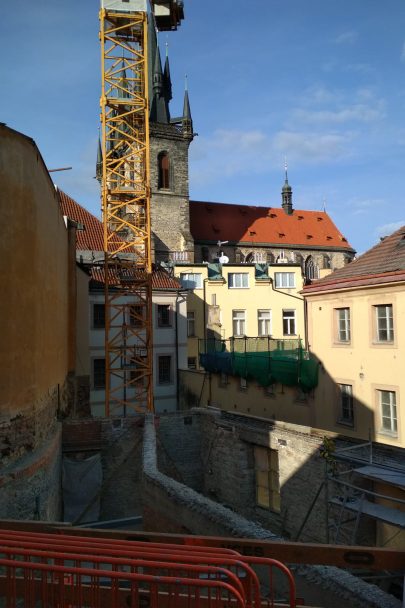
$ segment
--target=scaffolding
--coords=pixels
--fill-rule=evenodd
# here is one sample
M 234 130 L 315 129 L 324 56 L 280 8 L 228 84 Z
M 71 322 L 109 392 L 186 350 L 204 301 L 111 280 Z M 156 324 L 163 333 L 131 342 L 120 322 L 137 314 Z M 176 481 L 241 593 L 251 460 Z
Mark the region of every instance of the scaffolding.
M 278 383 L 288 386 L 299 386 L 305 393 L 317 387 L 319 362 L 308 352 L 304 350 L 300 339 L 288 339 L 282 340 L 267 337 L 236 337 L 228 339 L 216 339 L 199 340 L 200 364 L 206 371 L 237 376 L 248 379 L 255 379 L 259 385 L 266 387 Z

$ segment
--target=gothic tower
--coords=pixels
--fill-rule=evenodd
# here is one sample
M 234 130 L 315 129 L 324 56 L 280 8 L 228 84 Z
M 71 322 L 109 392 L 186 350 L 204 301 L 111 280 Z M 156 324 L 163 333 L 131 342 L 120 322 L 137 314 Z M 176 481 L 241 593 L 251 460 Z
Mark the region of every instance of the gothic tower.
M 189 146 L 194 136 L 187 86 L 184 97 L 183 117 L 171 118 L 169 104 L 172 94 L 169 60 L 167 52 L 163 70 L 159 48 L 157 44 L 155 31 L 152 27 L 149 34 L 150 46 L 149 62 L 152 67 L 150 81 L 150 157 L 151 179 L 151 221 L 153 238 L 152 247 L 155 262 L 174 260 L 175 261 L 194 261 L 194 245 L 190 230 L 189 197 L 189 177 L 188 156 Z

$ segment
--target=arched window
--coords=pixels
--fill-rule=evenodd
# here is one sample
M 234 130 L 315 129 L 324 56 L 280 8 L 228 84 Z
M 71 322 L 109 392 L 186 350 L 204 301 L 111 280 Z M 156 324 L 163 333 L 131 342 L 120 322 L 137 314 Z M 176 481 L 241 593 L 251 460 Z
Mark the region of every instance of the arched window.
M 270 264 L 274 263 L 274 257 L 272 253 L 271 252 L 267 252 L 266 256 L 266 260 L 268 264 Z
M 323 258 L 323 268 L 326 269 L 330 269 L 331 267 L 331 260 L 329 256 L 328 255 L 324 255 Z
M 317 265 L 314 262 L 312 256 L 308 256 L 308 257 L 305 262 L 305 276 L 307 280 L 311 280 L 319 278 L 319 273 Z
M 169 156 L 167 152 L 161 152 L 158 156 L 158 189 L 170 189 L 170 163 Z
M 249 264 L 250 263 L 254 263 L 255 261 L 255 256 L 254 252 L 250 252 L 246 257 L 245 259 L 245 263 Z

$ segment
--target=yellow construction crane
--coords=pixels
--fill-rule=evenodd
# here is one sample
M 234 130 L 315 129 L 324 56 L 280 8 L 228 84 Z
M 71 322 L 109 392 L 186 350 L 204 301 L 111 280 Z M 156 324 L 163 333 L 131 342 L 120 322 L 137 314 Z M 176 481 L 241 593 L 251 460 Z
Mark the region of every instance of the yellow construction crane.
M 102 74 L 101 113 L 102 137 L 101 145 L 102 169 L 101 177 L 103 222 L 104 226 L 105 310 L 106 415 L 125 415 L 135 412 L 153 411 L 152 350 L 152 275 L 151 248 L 149 142 L 149 110 L 148 23 L 161 30 L 175 30 L 183 17 L 183 3 L 178 0 L 156 0 L 149 3 L 145 0 L 101 0 L 100 30 Z

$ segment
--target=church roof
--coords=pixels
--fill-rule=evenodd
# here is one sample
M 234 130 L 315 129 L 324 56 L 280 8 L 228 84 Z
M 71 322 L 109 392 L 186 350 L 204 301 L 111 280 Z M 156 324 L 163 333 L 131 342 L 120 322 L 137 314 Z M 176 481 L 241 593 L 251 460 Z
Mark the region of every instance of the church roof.
M 330 250 L 336 249 L 341 250 L 354 251 L 346 239 L 337 228 L 328 214 L 322 211 L 293 210 L 292 214 L 286 214 L 284 209 L 243 205 L 194 201 L 190 201 L 190 225 L 192 236 L 196 242 L 214 242 L 227 240 L 231 243 L 255 245 L 290 246 L 312 248 L 320 247 Z
M 335 271 L 331 274 L 306 286 L 303 293 L 308 295 L 315 292 L 392 283 L 405 280 L 405 225 L 398 230 L 384 239 L 354 261 L 342 268 Z

